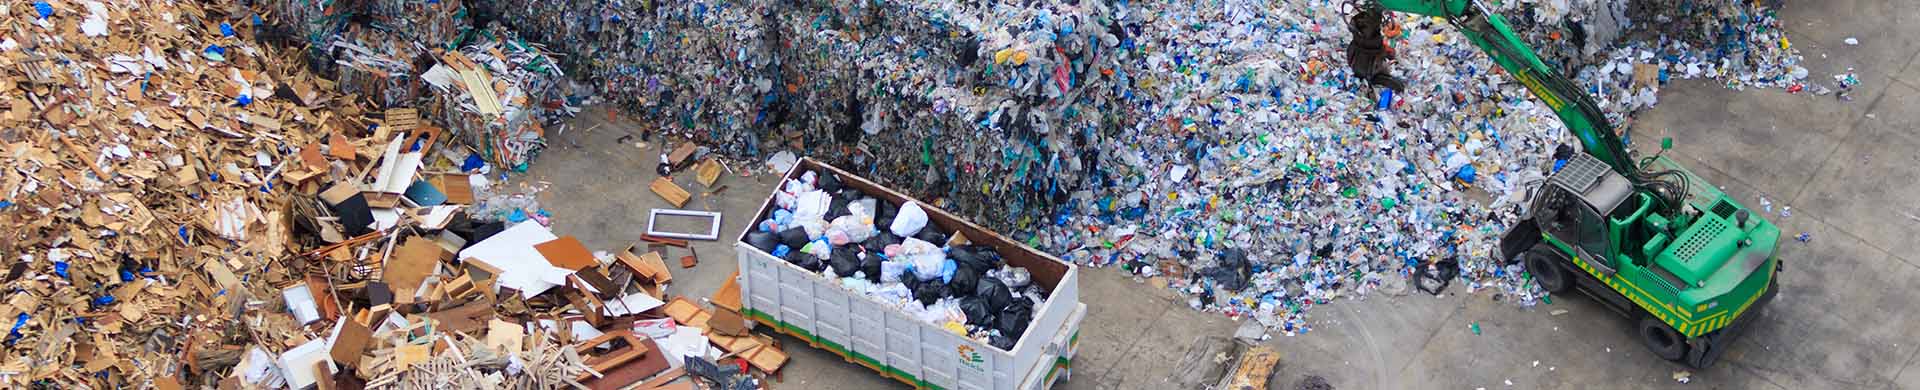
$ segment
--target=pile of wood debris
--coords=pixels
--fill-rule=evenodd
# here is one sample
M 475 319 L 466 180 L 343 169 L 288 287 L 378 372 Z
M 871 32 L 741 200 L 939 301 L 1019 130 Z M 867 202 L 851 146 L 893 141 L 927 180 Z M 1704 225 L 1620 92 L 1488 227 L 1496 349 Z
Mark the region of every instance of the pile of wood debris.
M 712 363 L 733 356 L 771 373 L 786 361 L 771 340 L 746 334 L 733 309 L 706 309 L 659 291 L 670 276 L 656 249 L 596 257 L 570 238 L 552 236 L 529 191 L 490 190 L 485 178 L 462 171 L 464 151 L 411 108 L 382 109 L 310 73 L 300 51 L 261 43 L 262 13 L 240 5 L 158 0 L 0 0 L 0 134 L 0 238 L 0 277 L 7 294 L 0 302 L 0 326 L 8 330 L 0 349 L 0 388 L 421 388 L 453 385 L 469 388 L 605 387 L 621 375 L 658 374 L 655 385 L 666 386 L 682 372 L 728 386 L 758 383 Z

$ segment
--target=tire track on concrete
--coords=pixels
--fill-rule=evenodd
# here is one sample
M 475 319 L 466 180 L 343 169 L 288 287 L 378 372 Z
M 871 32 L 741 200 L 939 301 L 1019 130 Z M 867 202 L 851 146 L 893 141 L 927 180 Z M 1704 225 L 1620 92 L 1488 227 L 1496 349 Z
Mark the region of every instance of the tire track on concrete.
M 1364 343 L 1368 355 L 1372 358 L 1375 375 L 1373 386 L 1368 386 L 1363 388 L 1391 388 L 1385 385 L 1390 376 L 1386 369 L 1387 365 L 1381 350 L 1370 329 L 1378 321 L 1357 321 L 1356 310 L 1333 310 L 1341 315 L 1340 322 L 1361 324 L 1361 326 L 1347 328 L 1350 329 L 1358 329 L 1360 338 Z

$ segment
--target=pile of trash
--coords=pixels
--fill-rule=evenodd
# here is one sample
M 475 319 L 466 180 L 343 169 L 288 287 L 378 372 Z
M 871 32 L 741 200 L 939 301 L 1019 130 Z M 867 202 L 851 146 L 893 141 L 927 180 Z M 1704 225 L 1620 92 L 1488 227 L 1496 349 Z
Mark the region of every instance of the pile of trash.
M 687 242 L 650 238 L 665 245 L 602 255 L 547 230 L 552 220 L 536 200 L 539 187 L 499 185 L 488 176 L 509 168 L 461 147 L 413 108 L 382 106 L 314 75 L 305 51 L 258 43 L 272 35 L 255 10 L 190 2 L 42 2 L 0 9 L 19 28 L 0 42 L 0 162 L 0 244 L 8 295 L 0 305 L 0 385 L 9 388 L 421 388 L 437 386 L 532 388 L 629 385 L 652 376 L 647 388 L 702 383 L 750 387 L 785 363 L 786 355 L 765 335 L 749 333 L 738 311 L 738 291 L 691 299 L 665 293 L 672 277 L 660 257 Z M 541 57 L 497 34 L 449 58 L 467 58 L 463 72 L 485 67 L 476 82 L 501 93 L 502 105 L 525 111 L 554 108 L 539 82 Z M 295 8 L 338 11 L 322 1 Z
M 457 52 L 449 52 L 420 76 L 435 92 L 426 106 L 430 117 L 447 126 L 490 163 L 497 164 L 517 172 L 523 172 L 545 146 L 544 124 L 556 123 L 578 111 L 566 107 L 563 89 L 570 84 L 554 61 L 539 49 L 517 38 L 511 31 L 496 28 L 483 31 Z
M 870 296 L 916 319 L 1004 350 L 1011 350 L 1033 320 L 1034 308 L 1044 303 L 1048 295 L 1025 268 L 1009 265 L 993 246 L 970 244 L 964 236 L 933 224 L 919 204 L 910 201 L 898 206 L 842 184 L 835 174 L 825 171 L 807 171 L 798 178 L 783 182 L 774 195 L 775 209 L 745 237 L 748 244 L 794 265 L 838 281 L 842 288 Z
M 324 13 L 308 10 L 315 2 L 300 0 L 260 1 L 265 10 L 301 11 L 306 17 L 268 17 L 258 22 L 277 30 L 302 31 L 313 49 L 308 54 L 315 71 L 336 81 L 340 90 L 367 96 L 384 108 L 418 108 L 430 125 L 446 129 L 489 163 L 523 172 L 545 146 L 546 130 L 578 112 L 582 102 L 573 82 L 543 47 L 520 39 L 514 31 L 496 26 L 477 26 L 469 8 L 457 0 L 424 2 L 387 0 L 323 2 Z
M 1289 329 L 1306 328 L 1303 313 L 1313 305 L 1382 288 L 1397 293 L 1416 287 L 1435 291 L 1452 281 L 1527 305 L 1542 295 L 1491 249 L 1557 148 L 1573 143 L 1555 115 L 1441 19 L 1389 13 L 1385 39 L 1407 91 L 1378 90 L 1353 76 L 1344 54 L 1352 38 L 1342 2 L 1225 1 L 1206 8 L 1165 4 L 1046 1 L 969 3 L 910 0 L 716 4 L 700 1 L 632 6 L 617 2 L 582 0 L 500 11 L 502 24 L 562 32 L 535 38 L 571 54 L 565 62 L 586 74 L 600 94 L 631 100 L 632 113 L 735 157 L 805 155 L 856 170 L 998 230 L 1017 232 L 1028 243 L 1087 265 L 1121 267 L 1152 283 L 1190 293 L 1194 306 Z M 1714 78 L 1733 88 L 1769 88 L 1842 98 L 1858 78 L 1846 73 L 1827 80 L 1808 74 L 1777 18 L 1775 2 L 1636 0 L 1503 1 L 1496 6 L 1549 64 L 1588 89 L 1615 129 L 1629 130 L 1635 112 L 1656 105 L 1658 87 L 1675 79 Z
M 411 107 L 418 103 L 425 91 L 414 65 L 428 54 L 426 48 L 415 42 L 397 37 L 393 32 L 357 24 L 348 24 L 325 44 L 328 66 L 316 70 L 331 75 L 341 91 L 370 97 L 386 107 Z
M 595 98 L 659 125 L 641 130 L 649 142 L 653 133 L 698 139 L 731 155 L 758 156 L 764 129 L 781 118 L 809 116 L 770 109 L 781 106 L 794 87 L 781 80 L 777 73 L 785 40 L 764 25 L 784 8 L 771 1 L 717 2 L 647 2 L 639 4 L 606 0 L 567 0 L 534 2 L 485 0 L 475 2 L 475 7 L 497 15 L 501 23 L 523 32 L 531 40 L 544 43 L 558 52 L 571 54 L 560 61 L 571 75 L 594 89 Z

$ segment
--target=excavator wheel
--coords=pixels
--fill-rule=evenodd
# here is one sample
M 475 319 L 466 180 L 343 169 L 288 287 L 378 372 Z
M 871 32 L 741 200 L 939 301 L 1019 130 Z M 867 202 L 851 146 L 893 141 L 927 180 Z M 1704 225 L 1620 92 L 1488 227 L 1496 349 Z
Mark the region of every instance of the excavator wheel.
M 1651 315 L 1643 314 L 1637 327 L 1641 340 L 1654 355 L 1671 361 L 1680 359 L 1687 353 L 1686 339 L 1671 327 Z
M 1541 288 L 1550 293 L 1557 294 L 1565 292 L 1572 284 L 1571 276 L 1566 268 L 1558 264 L 1557 257 L 1551 250 L 1541 246 L 1537 246 L 1533 249 L 1517 254 L 1520 258 L 1515 260 L 1523 263 L 1527 271 Z

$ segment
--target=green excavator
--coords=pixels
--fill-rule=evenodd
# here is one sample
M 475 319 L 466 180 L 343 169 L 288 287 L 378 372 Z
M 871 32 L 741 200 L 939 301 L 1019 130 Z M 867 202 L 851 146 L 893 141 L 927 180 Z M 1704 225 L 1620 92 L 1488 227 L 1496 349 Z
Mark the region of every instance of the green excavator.
M 1635 320 L 1637 337 L 1657 356 L 1699 368 L 1708 367 L 1722 355 L 1741 330 L 1776 294 L 1781 261 L 1775 254 L 1781 231 L 1773 224 L 1662 154 L 1672 146 L 1670 138 L 1661 141 L 1661 154 L 1635 160 L 1596 104 L 1580 87 L 1542 62 L 1497 12 L 1474 0 L 1371 0 L 1385 10 L 1442 18 L 1554 111 L 1583 147 L 1533 190 L 1525 217 L 1505 234 L 1500 243 L 1501 256 L 1523 265 L 1534 282 L 1552 294 L 1578 288 L 1613 310 Z

